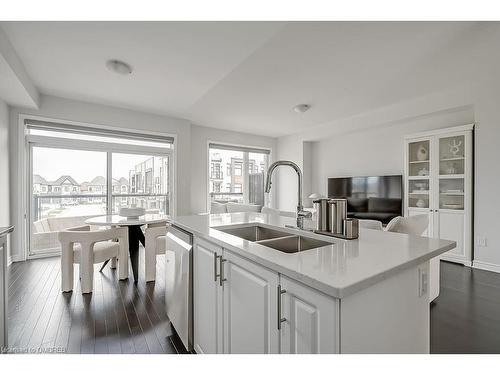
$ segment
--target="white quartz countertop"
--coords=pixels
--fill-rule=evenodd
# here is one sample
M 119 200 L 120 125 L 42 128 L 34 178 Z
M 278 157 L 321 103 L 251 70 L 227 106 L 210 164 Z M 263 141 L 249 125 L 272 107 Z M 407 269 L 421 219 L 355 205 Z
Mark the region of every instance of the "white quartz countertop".
M 295 219 L 281 216 L 256 213 L 233 213 L 228 214 L 181 216 L 170 219 L 173 224 L 193 234 L 225 248 L 239 255 L 337 298 L 343 298 L 391 276 L 405 269 L 415 266 L 454 248 L 455 242 L 361 228 L 359 238 L 355 240 L 345 240 L 316 234 L 295 229 L 285 228 L 286 225 L 295 225 Z M 245 225 L 249 223 L 259 223 L 260 226 L 276 228 L 294 234 L 298 234 L 323 240 L 331 243 L 331 245 L 296 253 L 285 253 L 217 230 L 218 226 Z M 306 225 L 312 228 L 313 222 L 309 220 Z

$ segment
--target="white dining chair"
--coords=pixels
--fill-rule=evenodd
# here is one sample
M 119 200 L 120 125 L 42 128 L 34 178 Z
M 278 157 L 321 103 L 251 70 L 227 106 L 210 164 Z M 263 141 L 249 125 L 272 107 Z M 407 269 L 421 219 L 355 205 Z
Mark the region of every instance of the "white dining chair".
M 422 214 L 423 215 L 418 215 L 406 217 L 399 216 L 392 219 L 386 226 L 385 230 L 389 232 L 394 232 L 407 234 L 421 236 L 426 230 L 428 226 L 429 222 L 428 215 Z
M 383 227 L 382 222 L 378 221 L 379 220 L 364 219 L 360 219 L 358 220 L 359 226 L 359 228 L 373 229 L 376 230 L 383 230 Z
M 166 248 L 166 240 L 167 224 L 165 222 L 161 223 L 148 224 L 145 230 L 145 276 L 146 282 L 155 281 L 156 277 L 156 259 L 157 255 L 161 254 L 165 254 Z
M 90 226 L 86 225 L 67 229 L 59 232 L 58 237 L 62 247 L 61 258 L 61 288 L 62 292 L 68 292 L 73 290 L 74 268 L 74 264 L 79 264 L 79 268 L 82 293 L 91 293 L 93 289 L 93 284 L 94 264 L 101 263 L 109 259 L 118 258 L 118 264 L 119 280 L 128 279 L 128 235 L 127 228 L 114 228 L 103 230 L 90 230 Z

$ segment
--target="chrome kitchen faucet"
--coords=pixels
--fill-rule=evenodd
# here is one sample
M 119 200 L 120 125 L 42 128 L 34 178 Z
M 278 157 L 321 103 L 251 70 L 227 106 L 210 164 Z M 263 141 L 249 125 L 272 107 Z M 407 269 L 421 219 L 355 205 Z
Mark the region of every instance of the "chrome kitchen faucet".
M 304 210 L 302 202 L 302 173 L 298 165 L 291 161 L 283 160 L 272 163 L 267 172 L 266 181 L 265 192 L 269 193 L 271 189 L 272 182 L 271 180 L 272 174 L 276 167 L 281 166 L 288 166 L 294 169 L 298 176 L 298 200 L 296 212 L 297 216 L 297 227 L 303 230 L 303 222 L 304 218 L 312 218 L 312 213 Z

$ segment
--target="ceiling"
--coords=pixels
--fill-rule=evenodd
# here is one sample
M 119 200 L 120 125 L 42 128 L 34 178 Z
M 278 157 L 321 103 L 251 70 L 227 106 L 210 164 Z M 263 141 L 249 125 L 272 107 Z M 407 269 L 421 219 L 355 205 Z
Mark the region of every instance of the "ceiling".
M 45 94 L 185 118 L 199 125 L 272 136 L 280 136 L 312 129 L 318 125 L 445 88 L 467 78 L 466 72 L 471 68 L 464 56 L 464 43 L 474 44 L 474 37 L 484 25 L 469 22 L 2 22 L 0 24 L 38 90 Z M 104 67 L 107 59 L 120 59 L 133 66 L 133 73 L 127 77 L 111 73 Z M 291 109 L 298 103 L 310 103 L 311 109 L 307 113 L 297 114 Z

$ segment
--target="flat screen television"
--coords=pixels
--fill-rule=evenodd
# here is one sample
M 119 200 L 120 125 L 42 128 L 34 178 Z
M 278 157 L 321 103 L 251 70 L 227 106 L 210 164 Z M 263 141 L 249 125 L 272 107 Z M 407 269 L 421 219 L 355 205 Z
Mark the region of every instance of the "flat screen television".
M 388 176 L 363 176 L 332 178 L 328 178 L 328 198 L 346 198 L 348 201 L 348 217 L 376 220 L 386 224 L 393 218 L 397 216 L 402 216 L 402 200 L 403 194 L 402 175 L 392 175 Z

